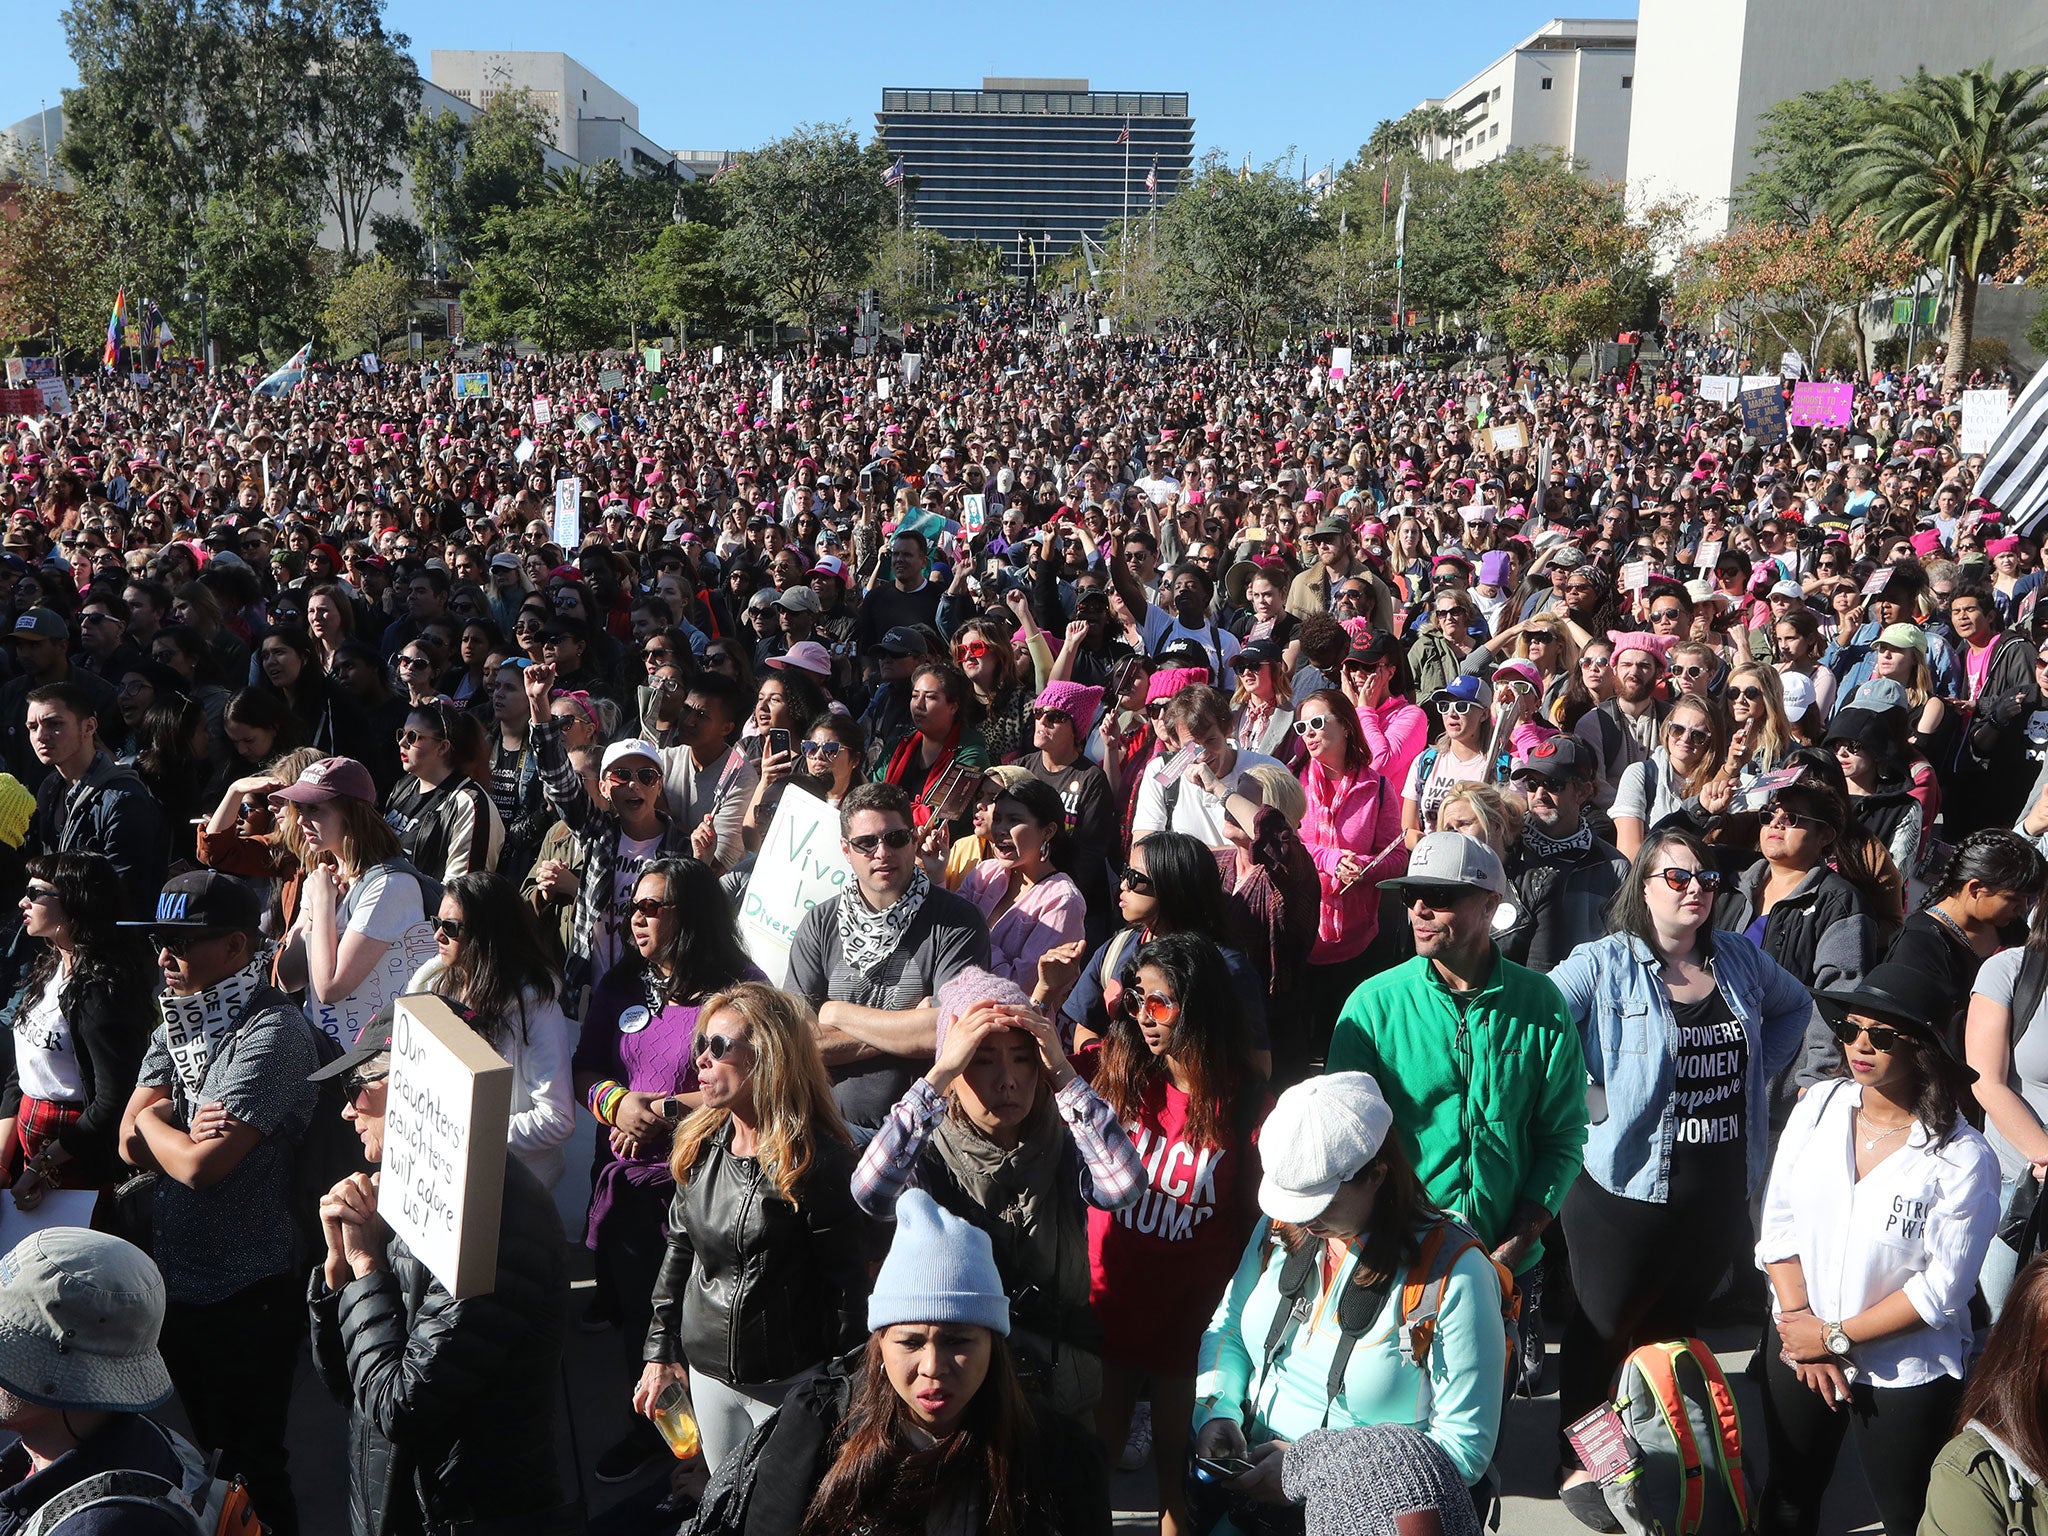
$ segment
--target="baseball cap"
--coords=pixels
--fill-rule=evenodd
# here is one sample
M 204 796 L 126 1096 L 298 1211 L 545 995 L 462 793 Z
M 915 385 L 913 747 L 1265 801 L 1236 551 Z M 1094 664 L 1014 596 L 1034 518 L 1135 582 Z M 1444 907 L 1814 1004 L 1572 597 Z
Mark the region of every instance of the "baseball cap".
M 1926 633 L 1916 626 L 1903 623 L 1896 623 L 1883 628 L 1874 641 L 1875 645 L 1895 649 L 1912 649 L 1925 653 L 1927 649 Z
M 792 586 L 781 592 L 776 601 L 781 608 L 788 611 L 803 611 L 822 616 L 822 602 L 814 591 L 807 585 Z
M 820 676 L 829 676 L 832 666 L 830 654 L 824 646 L 817 641 L 806 640 L 793 643 L 785 654 L 768 658 L 767 666 L 779 669 L 791 668 Z
M 1353 532 L 1347 520 L 1341 517 L 1332 516 L 1324 519 L 1313 528 L 1308 537 L 1311 542 L 1319 539 L 1348 536 Z
M 1232 667 L 1240 672 L 1249 667 L 1282 661 L 1285 649 L 1270 639 L 1261 639 L 1245 643 L 1231 658 Z
M 1391 633 L 1384 631 L 1372 631 L 1354 640 L 1342 663 L 1348 665 L 1378 666 L 1381 662 L 1396 654 L 1400 643 Z
M 491 556 L 489 564 L 492 569 L 507 569 L 518 570 L 520 566 L 519 558 L 511 552 L 501 551 Z
M 626 739 L 612 744 L 603 752 L 600 765 L 600 772 L 608 771 L 618 763 L 633 758 L 645 758 L 659 767 L 661 763 L 660 749 L 650 742 L 643 739 Z
M 1843 705 L 1844 709 L 1854 708 L 1874 713 L 1907 708 L 1910 701 L 1904 686 L 1892 678 L 1873 678 L 1860 685 Z
M 1492 707 L 1493 689 L 1485 679 L 1469 674 L 1459 676 L 1430 696 L 1429 704 L 1439 708 L 1448 703 L 1476 704 L 1483 709 Z
M 1589 747 L 1572 735 L 1562 734 L 1545 739 L 1533 746 L 1515 770 L 1516 775 L 1527 773 L 1553 782 L 1561 782 L 1584 778 L 1592 773 L 1594 765 Z
M 1314 1077 L 1284 1090 L 1270 1110 L 1260 1132 L 1262 1175 L 1258 1196 L 1260 1208 L 1270 1219 L 1297 1224 L 1312 1221 L 1326 1210 L 1342 1185 L 1373 1161 L 1393 1127 L 1393 1112 L 1370 1073 L 1340 1072 Z
M 294 784 L 271 794 L 268 798 L 274 809 L 280 801 L 298 804 L 318 804 L 338 798 L 352 798 L 375 805 L 377 801 L 376 787 L 369 771 L 361 762 L 345 757 L 327 757 L 309 764 Z
M 836 556 L 825 555 L 817 557 L 812 567 L 810 575 L 824 574 L 830 576 L 844 584 L 846 580 L 846 572 L 844 562 Z
M 154 917 L 139 921 L 123 921 L 117 925 L 124 928 L 190 931 L 255 932 L 260 928 L 264 900 L 249 883 L 213 869 L 198 869 L 173 877 L 163 887 L 157 899 Z
M 63 618 L 50 608 L 38 606 L 24 612 L 16 617 L 11 633 L 14 638 L 28 637 L 69 642 L 69 630 Z
M 1464 834 L 1438 830 L 1423 837 L 1412 852 L 1406 875 L 1380 882 L 1379 887 L 1404 896 L 1410 892 L 1458 888 L 1483 890 L 1498 895 L 1505 894 L 1506 886 L 1503 864 L 1491 848 Z
M 389 1052 L 391 1048 L 394 1019 L 394 1005 L 388 1002 L 364 1026 L 351 1047 L 336 1059 L 323 1065 L 308 1075 L 307 1081 L 319 1082 L 344 1075 Z
M 908 625 L 894 627 L 883 633 L 873 649 L 883 653 L 907 657 L 925 655 L 929 648 L 928 643 L 916 628 Z
M 1812 680 L 1807 676 L 1794 672 L 1782 673 L 1780 679 L 1784 700 L 1785 712 L 1788 719 L 1795 722 L 1802 720 L 1815 704 L 1816 696 Z

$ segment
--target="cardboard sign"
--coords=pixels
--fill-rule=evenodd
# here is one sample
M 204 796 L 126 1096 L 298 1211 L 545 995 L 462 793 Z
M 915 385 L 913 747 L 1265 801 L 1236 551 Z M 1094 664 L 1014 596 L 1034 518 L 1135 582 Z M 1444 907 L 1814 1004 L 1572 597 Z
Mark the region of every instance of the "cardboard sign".
M 875 382 L 875 398 L 879 401 L 886 401 L 891 398 L 892 380 L 888 375 L 880 375 Z
M 1526 429 L 1518 423 L 1490 428 L 1491 446 L 1495 452 L 1509 452 L 1526 448 L 1528 444 Z
M 495 1287 L 512 1090 L 513 1069 L 437 995 L 412 993 L 395 1001 L 382 1160 L 378 1177 L 378 1213 L 456 1300 L 489 1293 Z
M 1853 383 L 1822 383 L 1803 381 L 1795 385 L 1788 419 L 1793 426 L 1849 426 L 1852 418 L 1854 387 Z
M 1875 596 L 1885 590 L 1894 574 L 1893 567 L 1886 565 L 1874 570 L 1866 580 L 1861 592 L 1864 597 Z
M 1710 574 L 1717 565 L 1724 545 L 1720 540 L 1710 540 L 1702 542 L 1696 551 L 1694 561 L 1695 568 L 1703 574 Z
M 1737 376 L 1725 375 L 1703 375 L 1700 380 L 1699 391 L 1701 398 L 1713 402 L 1725 404 L 1732 403 L 1740 393 L 1740 381 Z
M 1650 583 L 1650 565 L 1648 561 L 1627 562 L 1620 568 L 1620 583 L 1623 590 L 1633 592 L 1646 589 Z
M 532 419 L 535 426 L 546 426 L 551 424 L 554 418 L 553 405 L 550 397 L 536 395 L 531 402 Z
M 580 508 L 581 482 L 579 477 L 566 477 L 555 482 L 554 497 L 553 541 L 566 552 L 574 551 L 580 544 Z
M 1745 432 L 1752 434 L 1762 443 L 1774 443 L 1783 440 L 1786 434 L 1786 413 L 1782 394 L 1774 387 L 1766 390 L 1745 391 L 1738 400 Z
M 574 424 L 579 431 L 589 434 L 597 433 L 603 424 L 602 418 L 595 411 L 585 411 L 577 414 L 574 419 Z
M 854 900 L 852 871 L 841 850 L 838 813 L 820 798 L 793 787 L 783 794 L 758 856 L 739 917 L 740 935 L 752 959 L 774 986 L 783 986 L 787 978 L 789 949 L 798 924 L 812 907 L 845 891 Z
M 488 372 L 458 373 L 453 376 L 453 398 L 457 400 L 485 400 L 491 397 L 491 380 Z
M 1958 435 L 1960 452 L 1966 455 L 1988 453 L 2011 413 L 2012 401 L 2007 389 L 1964 390 L 1961 397 L 1961 413 Z
M 1765 389 L 1776 390 L 1781 387 L 1781 381 L 1776 375 L 1741 375 L 1738 396 Z
M 598 377 L 599 388 L 607 393 L 615 393 L 623 389 L 625 381 L 623 371 L 616 368 L 606 368 L 600 370 Z

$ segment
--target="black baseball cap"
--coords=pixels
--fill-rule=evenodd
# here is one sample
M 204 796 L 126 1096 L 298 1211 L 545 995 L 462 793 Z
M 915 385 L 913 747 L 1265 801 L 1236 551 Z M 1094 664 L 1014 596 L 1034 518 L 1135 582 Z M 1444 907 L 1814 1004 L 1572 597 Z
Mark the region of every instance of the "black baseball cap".
M 156 901 L 155 916 L 146 920 L 120 922 L 119 927 L 188 932 L 217 931 L 258 932 L 263 910 L 263 899 L 249 883 L 213 869 L 199 869 L 176 876 L 166 883 Z
M 1590 776 L 1595 770 L 1590 748 L 1574 736 L 1561 734 L 1541 741 L 1530 749 L 1523 762 L 1515 768 L 1515 774 L 1528 773 L 1555 782 L 1568 782 Z
M 1374 631 L 1366 636 L 1356 639 L 1343 659 L 1344 664 L 1376 666 L 1399 651 L 1399 641 L 1388 631 Z
M 880 637 L 874 648 L 877 652 L 906 657 L 920 656 L 930 653 L 929 643 L 916 627 L 906 625 L 891 628 Z
M 1271 639 L 1258 639 L 1245 644 L 1230 658 L 1233 668 L 1240 670 L 1259 665 L 1283 661 L 1285 652 L 1283 648 Z

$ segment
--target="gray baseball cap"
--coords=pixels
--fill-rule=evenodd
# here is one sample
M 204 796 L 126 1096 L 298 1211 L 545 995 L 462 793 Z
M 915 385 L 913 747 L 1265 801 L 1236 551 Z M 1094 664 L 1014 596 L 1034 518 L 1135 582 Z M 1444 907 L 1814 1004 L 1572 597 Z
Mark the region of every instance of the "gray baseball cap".
M 1412 851 L 1406 875 L 1380 882 L 1380 888 L 1403 896 L 1421 890 L 1440 891 L 1453 888 L 1480 889 L 1500 896 L 1506 893 L 1506 883 L 1502 862 L 1488 846 L 1462 833 L 1439 831 L 1424 836 Z

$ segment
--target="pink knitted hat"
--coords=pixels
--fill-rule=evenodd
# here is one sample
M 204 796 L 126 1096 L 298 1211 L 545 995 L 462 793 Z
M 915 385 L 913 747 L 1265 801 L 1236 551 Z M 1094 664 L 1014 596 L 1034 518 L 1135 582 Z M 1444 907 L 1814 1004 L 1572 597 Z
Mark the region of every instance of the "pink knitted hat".
M 1156 671 L 1151 676 L 1146 696 L 1147 703 L 1170 698 L 1184 687 L 1192 685 L 1207 685 L 1210 680 L 1207 668 L 1167 668 Z
M 1047 682 L 1035 702 L 1037 707 L 1063 711 L 1072 717 L 1077 739 L 1086 739 L 1099 713 L 1104 696 L 1103 688 L 1062 680 Z
M 1018 984 L 977 967 L 968 967 L 943 984 L 932 997 L 937 1016 L 935 1052 L 943 1052 L 945 1036 L 953 1023 L 976 1004 L 986 1000 L 1029 1008 L 1031 999 Z
M 1644 632 L 1609 631 L 1608 638 L 1612 647 L 1612 656 L 1617 661 L 1625 652 L 1632 651 L 1646 652 L 1655 658 L 1660 664 L 1664 662 L 1667 652 L 1677 641 L 1677 637 L 1660 635 Z

